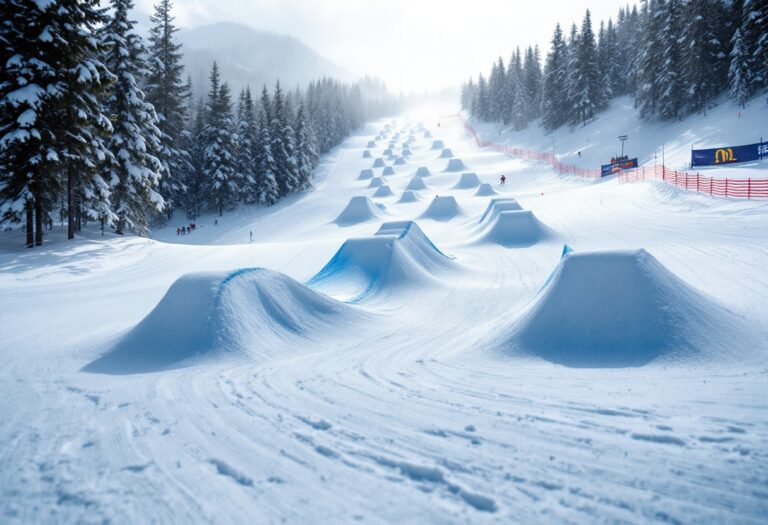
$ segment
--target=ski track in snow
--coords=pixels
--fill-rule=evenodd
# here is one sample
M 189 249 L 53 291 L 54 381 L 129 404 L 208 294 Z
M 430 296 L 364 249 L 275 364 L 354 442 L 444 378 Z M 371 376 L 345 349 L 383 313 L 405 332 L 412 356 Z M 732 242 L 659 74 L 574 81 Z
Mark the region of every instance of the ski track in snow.
M 176 237 L 174 224 L 147 239 L 80 240 L 27 253 L 16 248 L 0 251 L 0 444 L 0 520 L 4 523 L 58 522 L 295 523 L 765 523 L 768 515 L 768 368 L 764 340 L 729 362 L 652 363 L 640 368 L 569 368 L 538 360 L 498 356 L 486 350 L 536 294 L 557 265 L 564 242 L 578 251 L 644 248 L 689 285 L 726 307 L 763 337 L 768 333 L 768 203 L 710 199 L 654 184 L 618 185 L 614 179 L 596 183 L 554 175 L 548 168 L 475 148 L 457 120 L 435 107 L 397 119 L 393 132 L 420 122 L 500 196 L 513 197 L 557 235 L 529 246 L 508 248 L 484 242 L 477 223 L 490 198 L 474 196 L 476 188 L 454 188 L 462 172 L 442 173 L 447 163 L 419 132 L 410 157 L 387 178 L 394 195 L 372 200 L 385 206 L 367 221 L 341 225 L 333 222 L 354 195 L 372 197 L 375 190 L 357 176 L 386 148 L 389 139 L 379 140 L 371 158 L 363 158 L 364 147 L 392 118 L 373 123 L 328 155 L 319 169 L 315 190 L 265 210 L 242 208 L 213 223 L 213 216 L 199 220 L 203 227 L 189 237 Z M 459 268 L 423 287 L 376 294 L 354 306 L 371 318 L 338 337 L 269 353 L 269 359 L 221 358 L 156 373 L 111 375 L 81 372 L 150 312 L 181 273 L 263 266 L 305 282 L 320 270 L 347 238 L 373 235 L 383 221 L 415 219 L 426 234 Z M 449 220 L 420 218 L 436 194 L 455 197 L 462 213 Z M 396 203 L 420 165 L 431 169 L 416 203 Z M 496 184 L 501 172 L 508 176 L 505 189 Z M 251 229 L 258 243 L 246 245 Z

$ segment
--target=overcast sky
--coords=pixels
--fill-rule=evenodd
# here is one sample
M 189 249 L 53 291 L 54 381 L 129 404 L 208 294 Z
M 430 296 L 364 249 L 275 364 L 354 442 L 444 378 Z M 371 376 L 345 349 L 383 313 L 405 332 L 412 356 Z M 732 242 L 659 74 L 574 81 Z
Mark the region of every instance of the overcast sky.
M 220 21 L 237 21 L 257 28 L 295 36 L 355 75 L 371 74 L 382 77 L 391 88 L 407 90 L 435 89 L 461 83 L 468 75 L 487 70 L 495 56 L 503 55 L 506 60 L 515 45 L 539 44 L 546 51 L 555 23 L 560 22 L 566 32 L 573 21 L 580 25 L 586 8 L 592 11 L 595 33 L 599 19 L 615 18 L 618 8 L 627 2 L 619 0 L 517 0 L 241 0 L 175 0 L 175 14 L 179 26 L 194 27 Z M 151 13 L 154 0 L 136 0 L 140 15 Z

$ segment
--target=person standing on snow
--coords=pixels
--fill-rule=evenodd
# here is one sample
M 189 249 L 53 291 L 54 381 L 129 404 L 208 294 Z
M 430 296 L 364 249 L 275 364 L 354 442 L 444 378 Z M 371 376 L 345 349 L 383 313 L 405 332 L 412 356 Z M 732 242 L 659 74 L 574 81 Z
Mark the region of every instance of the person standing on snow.
M 500 177 L 500 185 L 503 186 L 505 185 L 506 179 L 505 175 L 502 174 Z

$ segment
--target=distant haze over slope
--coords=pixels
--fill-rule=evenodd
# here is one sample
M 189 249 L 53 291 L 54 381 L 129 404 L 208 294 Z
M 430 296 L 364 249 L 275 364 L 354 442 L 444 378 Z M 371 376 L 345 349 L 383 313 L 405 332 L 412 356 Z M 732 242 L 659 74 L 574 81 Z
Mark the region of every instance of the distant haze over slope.
M 322 56 L 296 38 L 255 29 L 246 25 L 230 22 L 221 22 L 191 29 L 181 29 L 178 34 L 179 41 L 183 44 L 184 60 L 187 72 L 192 78 L 195 95 L 199 96 L 207 91 L 209 82 L 208 77 L 214 59 L 219 64 L 223 81 L 228 82 L 235 96 L 241 88 L 250 85 L 252 92 L 259 93 L 264 82 L 271 88 L 278 78 L 287 89 L 292 89 L 298 85 L 303 86 L 311 80 L 324 76 L 331 76 L 343 80 L 349 80 L 349 74 L 343 69 Z

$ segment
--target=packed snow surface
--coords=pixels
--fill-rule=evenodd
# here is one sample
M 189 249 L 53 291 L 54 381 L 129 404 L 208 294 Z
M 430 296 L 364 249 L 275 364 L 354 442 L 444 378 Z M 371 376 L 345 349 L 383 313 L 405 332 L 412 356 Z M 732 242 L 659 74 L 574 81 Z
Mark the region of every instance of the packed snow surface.
M 597 182 L 555 174 L 547 164 L 523 161 L 475 145 L 449 107 L 435 106 L 370 123 L 324 157 L 307 192 L 291 195 L 272 207 L 243 206 L 222 215 L 204 214 L 191 235 L 175 234 L 188 221 L 182 210 L 148 238 L 101 236 L 95 223 L 70 242 L 57 222 L 42 249 L 23 249 L 23 231 L 0 233 L 0 523 L 56 523 L 416 523 L 420 524 L 595 523 L 665 523 L 764 524 L 768 518 L 768 348 L 768 203 L 710 198 L 654 183 L 621 184 L 614 178 Z M 691 146 L 742 143 L 766 118 L 738 117 L 736 108 L 713 109 L 689 122 L 638 124 L 630 103 L 626 113 L 615 104 L 589 125 L 547 135 L 536 130 L 498 133 L 497 126 L 480 126 L 483 138 L 546 151 L 554 138 L 558 155 L 593 166 L 616 151 L 618 134 L 629 132 L 628 151 L 653 159 L 652 137 L 666 139 L 666 153 L 681 161 Z M 372 137 L 380 137 L 374 157 L 393 139 L 392 148 L 417 135 L 408 163 L 385 180 L 398 195 L 416 175 L 432 174 L 422 200 L 386 197 L 387 206 L 369 198 L 372 160 L 361 157 Z M 520 233 L 510 216 L 539 220 L 548 236 L 532 244 L 498 244 L 483 235 Z M 498 194 L 487 197 L 454 187 L 460 174 L 469 170 Z M 466 166 L 449 173 L 438 153 L 447 146 Z
M 467 168 L 463 161 L 458 158 L 451 158 L 448 162 L 444 170 L 444 171 L 449 172 L 453 172 L 462 171 Z
M 536 218 L 530 210 L 503 210 L 509 203 L 502 203 L 502 205 L 495 207 L 493 212 L 489 215 L 490 219 L 486 219 L 487 225 L 481 237 L 483 241 L 490 242 L 509 247 L 522 247 L 529 246 L 546 239 L 553 237 L 552 232 Z
M 419 190 L 426 189 L 427 187 L 422 177 L 414 176 L 410 181 L 406 187 L 406 190 Z
M 481 183 L 476 173 L 472 172 L 465 172 L 467 173 L 462 173 L 458 181 L 455 186 L 456 189 L 466 189 L 478 187 Z
M 336 218 L 333 222 L 341 226 L 346 226 L 356 224 L 373 220 L 381 216 L 380 210 L 376 206 L 370 198 L 363 196 L 355 196 L 350 199 L 348 204 Z M 380 182 L 377 186 L 381 186 Z
M 487 183 L 481 183 L 478 187 L 476 193 L 475 191 L 475 196 L 490 196 L 498 194 L 493 188 L 491 184 Z
M 347 240 L 325 266 L 307 284 L 332 295 L 341 292 L 341 297 L 351 301 L 360 301 L 378 292 L 389 293 L 402 289 L 406 289 L 433 282 L 434 277 L 441 272 L 455 267 L 453 261 L 433 244 L 415 222 L 409 221 L 384 223 L 373 236 Z
M 415 191 L 411 190 L 404 190 L 398 202 L 399 203 L 411 203 L 416 202 L 420 200 L 418 195 Z
M 655 360 L 662 362 L 683 362 L 703 359 L 728 360 L 733 358 L 734 348 L 743 347 L 744 343 L 738 340 L 738 334 L 748 334 L 744 327 L 737 331 L 733 315 L 695 290 L 667 269 L 644 249 L 630 251 L 568 253 L 564 255 L 553 275 L 528 310 L 516 324 L 507 347 L 568 366 L 599 367 L 643 366 Z M 497 220 L 509 215 L 527 212 L 502 212 Z
M 375 197 L 385 197 L 392 196 L 393 192 L 392 191 L 388 185 L 382 185 L 377 188 L 373 195 Z
M 349 306 L 317 293 L 287 276 L 260 267 L 226 272 L 201 272 L 184 275 L 174 282 L 156 307 L 134 328 L 121 338 L 107 354 L 86 366 L 85 371 L 118 374 L 148 372 L 197 363 L 220 354 L 238 353 L 255 361 L 281 352 L 294 352 L 303 345 L 296 338 L 317 338 L 323 332 L 328 336 L 332 325 L 348 326 L 354 321 L 359 322 Z
M 434 197 L 430 204 L 421 216 L 422 218 L 433 219 L 439 221 L 447 221 L 452 219 L 462 213 L 461 209 L 454 196 L 438 196 L 440 195 Z

